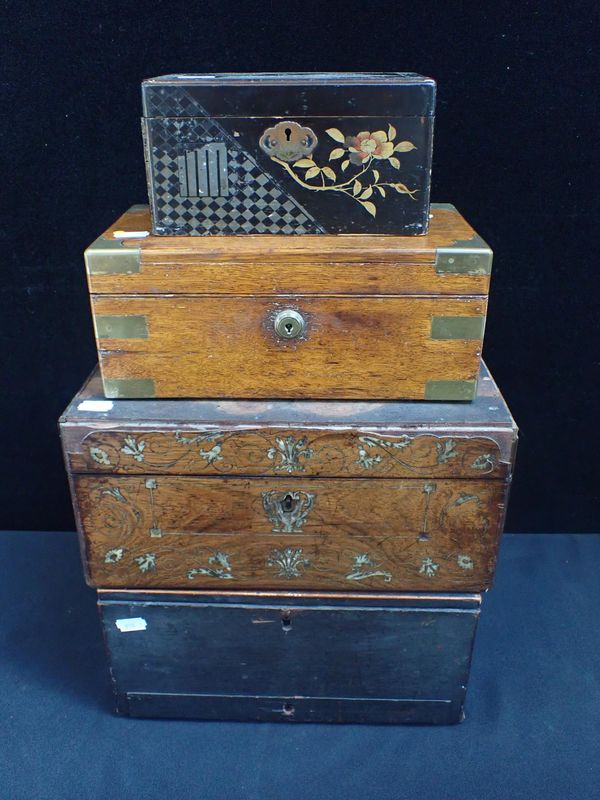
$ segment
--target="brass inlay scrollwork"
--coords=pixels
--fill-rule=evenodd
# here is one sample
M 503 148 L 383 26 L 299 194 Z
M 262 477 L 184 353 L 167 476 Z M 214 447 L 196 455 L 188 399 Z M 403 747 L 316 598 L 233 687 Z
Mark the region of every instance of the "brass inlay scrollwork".
M 389 583 L 392 579 L 392 574 L 388 571 L 378 569 L 382 564 L 374 562 L 366 552 L 353 557 L 353 566 L 350 572 L 345 576 L 346 580 L 358 581 L 378 577 L 382 577 L 385 583 Z
M 207 559 L 208 564 L 214 566 L 194 568 L 188 571 L 187 576 L 190 580 L 198 575 L 227 580 L 234 578 L 229 560 L 230 556 L 225 552 L 217 551 Z

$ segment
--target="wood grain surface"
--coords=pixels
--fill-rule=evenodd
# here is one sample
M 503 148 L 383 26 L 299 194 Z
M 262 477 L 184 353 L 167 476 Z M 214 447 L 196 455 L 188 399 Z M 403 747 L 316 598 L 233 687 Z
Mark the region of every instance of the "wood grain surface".
M 88 274 L 90 292 L 96 294 L 213 294 L 218 295 L 305 294 L 384 294 L 487 295 L 491 275 L 438 273 L 435 267 L 437 248 L 471 240 L 476 233 L 455 209 L 433 207 L 429 232 L 426 236 L 406 237 L 365 235 L 241 236 L 183 237 L 153 236 L 123 241 L 123 247 L 140 249 L 140 268 L 138 272 Z M 140 231 L 151 230 L 148 208 L 123 215 L 103 235 L 108 240 L 113 240 L 113 231 Z
M 187 297 L 92 296 L 94 316 L 144 316 L 148 335 L 143 338 L 97 338 L 103 380 L 152 379 L 157 397 L 311 398 L 424 399 L 428 380 L 471 381 L 477 378 L 482 344 L 480 339 L 432 339 L 432 317 L 485 317 L 487 299 L 479 297 L 299 297 Z M 272 320 L 284 308 L 296 309 L 306 320 L 306 331 L 299 339 L 285 340 L 276 335 Z
M 73 490 L 90 583 L 94 586 L 132 588 L 219 588 L 417 591 L 479 591 L 490 586 L 506 500 L 507 484 L 500 481 L 363 479 L 251 478 L 223 478 L 74 475 Z

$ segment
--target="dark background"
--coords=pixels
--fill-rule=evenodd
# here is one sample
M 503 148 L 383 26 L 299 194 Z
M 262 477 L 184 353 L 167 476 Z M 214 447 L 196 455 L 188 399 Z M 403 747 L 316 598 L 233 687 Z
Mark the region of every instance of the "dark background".
M 454 203 L 496 251 L 484 354 L 521 428 L 521 444 L 507 527 L 511 531 L 586 532 L 598 529 L 600 452 L 595 415 L 599 385 L 598 324 L 599 273 L 595 252 L 597 176 L 593 172 L 597 131 L 593 23 L 597 16 L 594 3 L 406 3 L 264 2 L 42 3 L 4 3 L 2 100 L 3 208 L 0 253 L 2 257 L 0 316 L 3 436 L 0 451 L 0 528 L 67 530 L 74 528 L 55 421 L 94 364 L 95 353 L 81 251 L 131 204 L 145 201 L 146 192 L 139 122 L 141 78 L 172 72 L 331 70 L 413 70 L 439 80 L 432 199 Z

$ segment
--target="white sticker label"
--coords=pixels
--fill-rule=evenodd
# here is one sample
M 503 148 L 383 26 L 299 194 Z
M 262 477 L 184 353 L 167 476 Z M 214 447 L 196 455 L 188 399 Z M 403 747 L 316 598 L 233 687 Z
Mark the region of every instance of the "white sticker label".
M 113 407 L 113 402 L 108 400 L 85 400 L 78 405 L 77 409 L 83 411 L 88 411 L 105 412 L 111 410 Z
M 140 617 L 132 618 L 118 619 L 114 622 L 120 632 L 129 632 L 147 630 L 147 624 L 146 620 Z
M 144 238 L 149 236 L 149 231 L 126 231 L 118 230 L 113 232 L 113 237 L 118 240 L 127 239 Z

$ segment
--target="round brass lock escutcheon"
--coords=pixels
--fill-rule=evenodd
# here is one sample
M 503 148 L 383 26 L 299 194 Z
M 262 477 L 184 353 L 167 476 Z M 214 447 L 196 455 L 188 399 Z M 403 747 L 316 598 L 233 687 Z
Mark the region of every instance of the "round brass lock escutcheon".
M 278 313 L 274 320 L 274 327 L 277 334 L 283 338 L 290 339 L 296 338 L 302 334 L 306 327 L 306 322 L 302 315 L 298 312 L 292 309 L 286 309 Z

